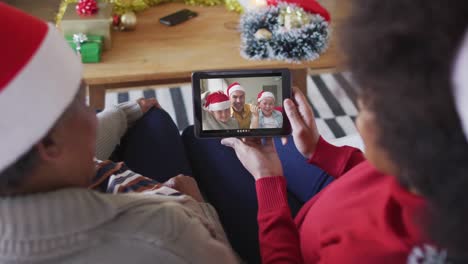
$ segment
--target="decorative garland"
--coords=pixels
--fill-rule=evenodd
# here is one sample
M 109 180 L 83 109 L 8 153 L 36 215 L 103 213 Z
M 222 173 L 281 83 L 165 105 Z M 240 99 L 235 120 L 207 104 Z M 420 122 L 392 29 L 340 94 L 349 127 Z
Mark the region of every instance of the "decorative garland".
M 246 12 L 241 18 L 240 22 L 241 36 L 241 55 L 246 58 L 255 60 L 268 59 L 284 60 L 290 62 L 300 62 L 306 60 L 313 60 L 319 57 L 319 55 L 327 49 L 330 32 L 329 31 L 329 25 L 320 15 L 307 13 L 301 8 L 291 4 L 280 3 L 276 6 L 270 6 Z
M 244 7 L 236 0 L 224 0 L 225 6 L 229 11 L 233 11 L 239 13 L 243 13 L 244 11 Z
M 114 10 L 115 14 L 121 15 L 129 11 L 138 12 L 145 10 L 153 6 L 164 3 L 171 2 L 177 2 L 173 0 L 100 0 L 103 2 L 112 3 L 114 6 Z M 237 0 L 183 0 L 184 3 L 188 5 L 214 6 L 216 5 L 225 4 L 226 8 L 231 11 L 234 11 L 239 13 L 243 12 L 243 8 Z M 62 0 L 58 12 L 56 16 L 56 25 L 59 24 L 66 10 L 68 4 L 74 4 L 78 2 L 78 0 Z

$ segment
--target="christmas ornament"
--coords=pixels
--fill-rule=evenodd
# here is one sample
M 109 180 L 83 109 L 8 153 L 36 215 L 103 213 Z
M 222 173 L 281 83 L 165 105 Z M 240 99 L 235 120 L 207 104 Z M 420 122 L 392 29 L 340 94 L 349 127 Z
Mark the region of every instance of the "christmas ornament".
M 272 34 L 269 30 L 264 28 L 261 28 L 257 30 L 257 31 L 254 35 L 256 39 L 263 39 L 267 40 L 271 39 L 272 35 Z
M 98 7 L 96 0 L 80 0 L 76 6 L 76 12 L 80 15 L 91 15 L 97 13 L 99 8 Z
M 299 28 L 309 23 L 313 15 L 304 11 L 302 8 L 296 6 L 288 5 L 285 7 L 280 8 L 278 19 L 278 23 L 283 26 L 288 30 L 290 30 L 294 28 Z
M 306 12 L 312 14 L 316 14 L 322 17 L 325 21 L 330 22 L 331 18 L 329 12 L 323 7 L 315 0 L 266 0 L 268 5 L 271 6 L 276 6 L 281 3 L 286 4 L 292 6 L 297 6 L 301 8 Z
M 239 13 L 243 13 L 244 11 L 245 6 L 244 6 L 237 0 L 224 0 L 226 8 L 230 11 L 233 11 Z
M 135 13 L 131 11 L 124 13 L 120 18 L 119 30 L 133 30 L 136 28 L 137 22 L 137 18 Z
M 82 44 L 89 40 L 88 39 L 87 35 L 86 35 L 82 33 L 76 33 L 78 34 L 74 34 L 72 38 L 73 41 L 76 46 L 76 51 L 79 53 L 81 53 L 81 44 Z
M 114 27 L 118 27 L 120 23 L 120 15 L 115 14 L 114 16 L 113 14 L 112 20 L 112 24 Z
M 255 60 L 264 59 L 271 59 L 282 60 L 290 62 L 300 62 L 306 60 L 313 60 L 319 57 L 319 55 L 327 49 L 327 45 L 329 38 L 329 24 L 322 16 L 305 11 L 300 7 L 293 4 L 279 3 L 275 6 L 270 6 L 266 8 L 261 8 L 249 11 L 242 15 L 240 20 L 241 38 L 241 55 L 246 58 Z M 270 38 L 267 32 L 272 33 Z

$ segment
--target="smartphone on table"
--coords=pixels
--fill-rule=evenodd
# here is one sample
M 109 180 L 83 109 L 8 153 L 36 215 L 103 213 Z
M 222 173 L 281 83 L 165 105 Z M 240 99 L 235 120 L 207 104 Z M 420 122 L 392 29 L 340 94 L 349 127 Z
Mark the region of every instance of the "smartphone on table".
M 169 26 L 173 26 L 181 23 L 197 16 L 197 13 L 188 9 L 183 9 L 174 13 L 161 18 L 160 18 L 159 22 L 163 24 Z

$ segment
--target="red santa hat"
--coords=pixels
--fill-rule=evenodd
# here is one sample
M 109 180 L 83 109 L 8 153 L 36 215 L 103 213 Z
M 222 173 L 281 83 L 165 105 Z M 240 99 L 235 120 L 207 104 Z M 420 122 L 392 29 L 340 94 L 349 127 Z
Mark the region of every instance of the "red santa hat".
M 455 64 L 453 75 L 453 91 L 455 103 L 456 108 L 460 119 L 462 123 L 462 127 L 466 138 L 468 141 L 468 73 L 468 30 L 465 37 L 458 54 Z
M 23 12 L 13 8 L 3 3 L 0 4 L 0 34 L 4 38 L 0 43 L 1 60 L 0 67 L 0 128 L 1 132 L 0 145 L 0 172 L 12 164 L 44 137 L 71 102 L 79 89 L 81 80 L 82 66 L 79 59 L 65 41 L 54 25 L 46 23 Z
M 279 2 L 282 2 L 290 4 L 294 4 L 302 8 L 307 12 L 314 14 L 317 14 L 323 17 L 326 21 L 330 22 L 331 18 L 329 12 L 323 7 L 315 0 L 267 0 L 267 4 L 270 5 L 276 6 Z
M 221 91 L 217 91 L 208 95 L 205 100 L 205 109 L 211 111 L 218 111 L 228 109 L 230 108 L 230 101 L 228 96 Z
M 245 93 L 245 89 L 237 82 L 233 82 L 235 83 L 230 84 L 228 88 L 227 89 L 227 95 L 230 97 L 233 92 L 236 91 L 241 91 Z
M 275 97 L 273 93 L 266 91 L 262 91 L 258 94 L 257 98 L 257 102 L 261 102 L 263 99 L 268 98 L 273 98 L 271 99 L 275 100 Z

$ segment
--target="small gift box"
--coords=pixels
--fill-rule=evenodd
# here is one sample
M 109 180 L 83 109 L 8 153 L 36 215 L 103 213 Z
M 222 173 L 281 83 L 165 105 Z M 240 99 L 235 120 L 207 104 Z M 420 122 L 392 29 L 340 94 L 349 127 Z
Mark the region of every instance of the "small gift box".
M 65 37 L 67 41 L 73 49 L 81 55 L 81 59 L 83 63 L 95 63 L 100 62 L 101 58 L 102 51 L 102 47 L 104 40 L 103 36 L 91 35 L 86 35 L 82 33 L 72 35 L 66 36 Z
M 87 35 L 96 35 L 104 37 L 104 50 L 109 50 L 111 47 L 111 29 L 112 19 L 113 5 L 108 3 L 101 2 L 98 5 L 99 8 L 97 13 L 92 15 L 79 15 L 76 11 L 75 4 L 70 3 L 67 7 L 62 19 L 59 25 L 59 27 L 65 36 L 71 36 L 78 32 L 83 33 Z

